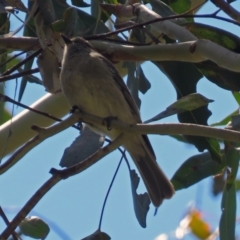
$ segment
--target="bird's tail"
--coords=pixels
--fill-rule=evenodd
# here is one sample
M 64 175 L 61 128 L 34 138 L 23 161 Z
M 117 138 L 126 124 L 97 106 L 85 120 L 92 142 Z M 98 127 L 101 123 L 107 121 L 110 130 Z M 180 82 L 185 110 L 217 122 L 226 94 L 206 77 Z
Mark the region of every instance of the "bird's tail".
M 153 204 L 157 207 L 161 205 L 162 201 L 166 198 L 166 199 L 171 198 L 175 191 L 174 190 L 173 186 L 159 166 L 156 161 L 154 153 L 150 143 L 147 136 L 144 135 L 142 136 L 135 137 L 128 142 L 124 146 L 131 156 L 134 161 L 147 189 L 148 193 Z

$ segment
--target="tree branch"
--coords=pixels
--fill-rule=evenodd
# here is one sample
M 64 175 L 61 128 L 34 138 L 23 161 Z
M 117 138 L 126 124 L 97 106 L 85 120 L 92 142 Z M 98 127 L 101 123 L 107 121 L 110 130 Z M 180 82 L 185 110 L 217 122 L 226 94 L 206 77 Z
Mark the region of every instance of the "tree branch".
M 127 136 L 121 136 L 120 136 L 112 142 L 106 146 L 100 149 L 96 153 L 85 160 L 69 168 L 62 170 L 51 169 L 50 172 L 54 175 L 42 185 L 28 201 L 24 206 L 18 213 L 8 226 L 2 233 L 0 236 L 0 239 L 7 239 L 12 233 L 19 224 L 36 205 L 47 192 L 61 180 L 77 174 L 83 171 L 89 167 L 96 163 L 105 156 L 116 149 L 123 144 Z M 72 119 L 78 117 L 76 115 L 72 117 Z
M 223 11 L 229 16 L 233 19 L 239 22 L 240 22 L 240 12 L 239 12 L 228 3 L 226 1 L 222 0 L 211 0 L 212 4 L 213 3 Z

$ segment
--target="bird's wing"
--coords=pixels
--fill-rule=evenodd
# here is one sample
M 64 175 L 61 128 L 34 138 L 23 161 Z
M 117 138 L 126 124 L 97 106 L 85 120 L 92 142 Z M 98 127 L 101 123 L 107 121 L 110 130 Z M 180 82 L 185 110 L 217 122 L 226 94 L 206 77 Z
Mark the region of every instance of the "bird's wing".
M 108 59 L 107 60 L 104 56 L 100 56 L 100 58 L 103 62 L 103 63 L 107 65 L 107 69 L 109 69 L 117 85 L 121 91 L 123 93 L 124 97 L 129 105 L 131 110 L 133 114 L 136 119 L 137 123 L 142 123 L 139 111 L 137 106 L 130 92 L 124 82 L 122 78 L 119 74 L 117 70 Z M 155 160 L 155 154 L 153 149 L 147 136 L 148 135 L 142 135 L 143 141 L 145 147 L 149 152 L 149 150 Z M 146 147 L 145 145 L 146 143 Z
M 103 62 L 103 63 L 107 65 L 107 69 L 109 69 L 114 80 L 115 80 L 116 84 L 124 95 L 124 97 L 129 105 L 132 112 L 138 123 L 139 123 L 143 122 L 141 120 L 139 111 L 137 106 L 129 90 L 124 82 L 122 78 L 119 74 L 117 70 L 112 64 L 109 60 L 102 56 L 100 56 L 100 58 Z

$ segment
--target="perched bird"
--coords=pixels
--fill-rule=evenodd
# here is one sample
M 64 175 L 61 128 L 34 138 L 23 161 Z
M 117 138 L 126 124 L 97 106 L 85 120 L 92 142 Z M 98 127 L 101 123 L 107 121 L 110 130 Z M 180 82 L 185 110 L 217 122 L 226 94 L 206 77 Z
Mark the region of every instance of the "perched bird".
M 125 83 L 112 63 L 102 55 L 95 50 L 88 41 L 80 37 L 70 39 L 62 35 L 65 45 L 63 56 L 60 78 L 63 93 L 71 106 L 77 106 L 83 112 L 104 118 L 109 117 L 117 117 L 118 120 L 131 124 L 141 123 L 140 113 Z M 149 194 L 152 203 L 157 207 L 162 203 L 163 199 L 167 198 L 171 198 L 174 193 L 174 189 L 171 183 L 157 164 L 154 152 L 147 136 L 145 135 L 135 135 L 130 140 L 125 142 L 124 147 L 129 153 L 137 167 L 140 173 Z M 90 125 L 92 130 L 108 136 L 113 140 L 121 134 L 120 130 L 108 129 L 104 125 L 95 126 Z

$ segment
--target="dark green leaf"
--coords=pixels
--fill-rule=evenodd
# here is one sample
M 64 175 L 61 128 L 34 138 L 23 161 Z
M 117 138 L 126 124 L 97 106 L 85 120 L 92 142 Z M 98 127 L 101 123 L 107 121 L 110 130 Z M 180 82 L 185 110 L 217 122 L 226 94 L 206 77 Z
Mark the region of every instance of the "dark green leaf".
M 50 228 L 49 227 L 44 221 L 37 217 L 28 217 L 30 218 L 25 218 L 20 224 L 19 226 L 22 233 L 25 235 L 35 239 L 45 239 L 49 232 L 50 232 Z
M 196 92 L 196 86 L 202 75 L 193 64 L 189 63 L 185 63 L 172 61 L 170 62 L 154 62 L 162 71 L 162 72 L 166 74 L 175 87 L 177 94 L 177 100 L 185 96 Z M 201 107 L 191 111 L 178 114 L 178 118 L 181 123 L 192 123 L 196 124 L 207 125 L 207 121 L 210 115 L 211 115 L 211 111 L 205 106 Z M 219 154 L 215 155 L 215 151 L 213 150 L 209 140 L 207 138 L 195 136 L 185 136 L 187 142 L 194 144 L 197 148 L 201 152 L 207 149 L 212 153 L 214 158 L 220 161 Z
M 146 77 L 140 65 L 137 68 L 136 72 L 136 76 L 139 82 L 139 91 L 144 94 L 151 88 L 151 84 Z
M 90 7 L 91 5 L 87 3 L 82 0 L 71 0 L 72 4 L 73 5 L 79 7 Z
M 32 81 L 29 76 L 23 76 L 22 79 L 21 84 L 19 90 L 18 101 L 20 102 L 24 93 L 27 83 L 27 82 L 31 82 Z M 24 66 L 23 70 L 26 71 L 31 69 L 32 67 L 32 65 L 34 61 L 34 59 L 32 59 L 28 61 Z M 26 55 L 29 56 L 29 54 Z
M 200 39 L 207 39 L 218 44 L 219 45 L 223 46 L 223 47 L 235 52 L 240 52 L 240 38 L 237 36 L 229 32 L 219 28 L 199 23 L 194 22 L 192 23 L 187 23 L 183 24 L 190 32 Z
M 10 119 L 11 117 L 11 115 L 5 107 L 5 103 L 0 101 L 0 125 L 4 123 Z M 4 89 L 3 84 L 0 84 L 0 93 L 4 94 L 2 93 L 4 93 Z
M 45 26 L 49 26 L 54 22 L 56 18 L 52 0 L 37 0 L 38 7 L 40 12 L 41 12 L 41 16 L 43 19 L 44 24 Z
M 238 180 L 235 180 L 235 187 L 236 191 L 239 191 L 240 189 L 240 179 L 236 179 Z
M 25 25 L 23 33 L 23 36 L 33 37 L 37 37 L 36 33 L 36 29 L 35 24 L 33 19 L 30 19 L 27 25 Z M 22 78 L 19 90 L 18 97 L 18 101 L 20 102 L 24 93 L 27 83 L 30 79 L 29 76 L 24 76 Z M 23 70 L 28 70 L 32 68 L 32 66 L 34 59 L 31 59 L 24 65 Z M 32 1 L 28 1 L 28 9 L 31 9 L 33 4 L 33 2 Z M 28 18 L 29 14 L 26 14 L 25 20 Z M 29 56 L 29 54 L 26 55 Z
M 190 111 L 200 107 L 206 105 L 211 102 L 213 102 L 214 101 L 206 98 L 202 95 L 197 93 L 192 93 L 194 94 L 190 94 L 181 98 L 177 101 L 172 104 L 168 107 L 167 107 L 165 111 L 164 111 L 152 118 L 144 122 L 146 123 L 153 122 L 151 121 L 156 121 L 161 119 L 172 115 L 181 113 L 186 111 Z
M 232 92 L 233 95 L 238 104 L 240 105 L 240 93 L 235 91 L 236 92 Z
M 104 232 L 102 232 L 99 230 L 97 230 L 97 231 L 90 235 L 82 239 L 83 240 L 109 240 L 111 239 L 109 235 Z
M 191 0 L 163 0 L 163 2 L 167 4 L 174 11 L 179 14 L 182 13 L 186 12 L 191 9 Z
M 237 173 L 239 165 L 239 152 L 235 149 L 232 149 L 228 150 L 225 156 L 226 162 L 230 169 L 228 170 L 227 183 L 224 188 L 221 206 L 222 214 L 220 221 L 219 231 L 220 233 L 220 240 L 221 240 L 235 239 L 235 235 L 236 213 L 236 197 L 235 180 Z
M 108 20 L 109 18 L 109 14 L 104 11 L 103 12 L 100 6 L 100 2 L 101 3 L 105 2 L 102 0 L 91 0 L 91 14 L 96 20 L 97 18 L 96 26 L 96 28 L 98 23 L 101 19 L 104 22 Z
M 239 166 L 239 154 L 238 150 L 237 150 L 233 148 L 233 149 L 228 150 L 226 155 L 224 155 L 226 163 L 230 169 L 229 169 L 227 181 L 228 184 L 234 184 L 237 174 Z
M 81 31 L 82 25 L 78 16 L 78 12 L 77 8 L 70 7 L 68 8 L 67 8 L 63 15 L 63 19 L 57 21 L 52 24 L 53 30 L 59 32 L 63 32 L 65 35 L 73 37 L 72 36 L 80 35 L 81 33 Z
M 141 227 L 146 228 L 146 220 L 147 214 L 149 210 L 149 206 L 151 202 L 149 197 L 147 193 L 141 194 L 137 194 L 137 192 L 136 191 L 139 184 L 140 179 L 135 170 L 130 170 L 130 174 L 132 191 L 133 201 L 135 214 L 138 221 L 141 226 Z
M 171 180 L 174 186 L 175 190 L 181 190 L 179 189 L 187 188 L 192 185 L 198 182 L 207 177 L 215 175 L 221 172 L 224 167 L 225 167 L 225 163 L 220 164 L 212 160 L 212 159 L 211 155 L 207 152 L 205 153 L 199 154 L 191 157 L 184 162 L 176 172 Z
M 223 192 L 222 202 L 221 207 L 222 213 L 220 221 L 219 231 L 220 235 L 220 240 L 224 240 L 235 239 L 235 234 L 236 214 L 236 195 L 235 184 L 230 186 L 227 184 Z
M 105 138 L 89 129 L 85 124 L 84 126 L 80 136 L 78 136 L 75 140 L 71 145 L 71 146 L 65 149 L 64 153 L 60 162 L 60 166 L 65 167 L 69 167 L 80 162 L 84 160 L 96 152 L 103 145 Z
M 0 27 L 1 25 L 0 31 L 0 35 L 3 35 L 9 33 L 10 26 L 10 22 L 7 16 L 7 14 L 3 13 L 1 13 L 0 16 Z M 6 64 L 4 64 L 7 59 L 7 51 L 4 49 L 0 49 L 0 65 L 1 65 L 0 69 L 0 73 L 2 73 L 6 71 Z
M 162 17 L 167 17 L 172 15 L 176 15 L 177 13 L 172 10 L 171 7 L 164 3 L 163 1 L 159 0 L 149 0 L 150 5 L 152 6 L 152 10 L 158 14 Z M 176 18 L 176 19 L 171 20 L 177 24 L 182 24 L 186 22 L 186 20 L 182 18 Z
M 207 39 L 220 45 L 236 53 L 240 53 L 240 38 L 237 36 L 222 29 L 207 25 L 198 23 L 187 23 L 183 24 L 187 29 L 200 39 Z M 229 90 L 236 91 L 240 91 L 240 84 L 239 80 L 240 76 L 240 73 L 230 71 L 226 69 L 220 67 L 216 64 L 210 61 L 206 61 L 199 63 L 195 64 L 205 77 L 212 82 L 216 84 L 220 87 Z

